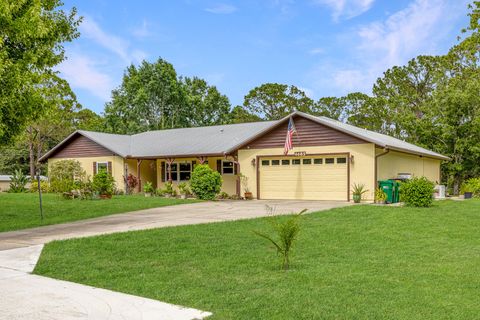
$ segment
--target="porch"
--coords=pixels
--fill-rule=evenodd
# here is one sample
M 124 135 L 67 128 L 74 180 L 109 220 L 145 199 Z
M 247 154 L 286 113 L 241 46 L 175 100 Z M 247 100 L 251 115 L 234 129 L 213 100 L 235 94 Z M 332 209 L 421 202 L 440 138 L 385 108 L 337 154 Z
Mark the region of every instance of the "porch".
M 131 158 L 125 159 L 125 176 L 131 174 L 138 178 L 138 183 L 136 192 L 143 192 L 143 185 L 147 182 L 151 182 L 156 189 L 163 189 L 166 183 L 170 181 L 175 189 L 178 191 L 178 184 L 189 181 L 194 168 L 199 164 L 208 164 L 211 169 L 220 172 L 223 181 L 221 191 L 231 195 L 240 195 L 239 164 L 233 156 L 197 156 L 195 157 L 170 157 L 153 159 Z

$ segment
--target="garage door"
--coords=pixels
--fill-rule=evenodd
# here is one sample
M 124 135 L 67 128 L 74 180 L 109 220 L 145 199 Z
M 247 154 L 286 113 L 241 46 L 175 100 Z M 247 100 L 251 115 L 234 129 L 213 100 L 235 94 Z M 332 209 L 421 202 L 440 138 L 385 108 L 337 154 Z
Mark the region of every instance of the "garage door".
M 313 200 L 335 200 L 346 201 L 348 196 L 347 192 L 348 188 L 348 167 L 346 155 L 327 155 L 329 156 L 301 157 L 263 157 L 259 158 L 259 191 L 261 199 L 290 199 Z

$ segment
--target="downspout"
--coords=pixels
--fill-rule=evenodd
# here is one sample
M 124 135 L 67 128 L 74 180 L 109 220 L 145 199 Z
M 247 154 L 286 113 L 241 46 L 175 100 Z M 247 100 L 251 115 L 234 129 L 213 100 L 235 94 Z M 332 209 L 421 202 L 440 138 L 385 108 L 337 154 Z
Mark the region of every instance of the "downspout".
M 375 159 L 374 164 L 375 168 L 374 179 L 374 185 L 376 189 L 377 187 L 378 169 L 378 158 L 387 154 L 390 152 L 390 149 L 386 148 L 384 148 L 384 152 L 377 155 L 375 155 Z

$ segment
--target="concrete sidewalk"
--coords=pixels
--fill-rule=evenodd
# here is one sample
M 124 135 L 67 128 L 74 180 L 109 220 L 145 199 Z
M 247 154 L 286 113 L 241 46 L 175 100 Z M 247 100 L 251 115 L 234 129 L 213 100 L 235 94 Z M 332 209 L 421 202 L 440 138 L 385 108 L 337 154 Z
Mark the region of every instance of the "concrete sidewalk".
M 170 320 L 185 320 L 202 319 L 212 314 L 211 313 L 126 294 L 116 292 L 30 274 L 34 267 L 40 255 L 43 245 L 0 251 L 0 320 L 68 320 L 72 319 L 109 320 L 151 320 L 155 319 Z
M 0 233 L 0 250 L 24 247 L 47 243 L 53 240 L 58 240 L 119 232 L 183 225 L 227 221 L 267 216 L 266 205 L 274 208 L 277 214 L 297 212 L 303 209 L 307 209 L 311 212 L 352 205 L 346 202 L 324 201 L 276 200 L 254 200 L 252 201 L 226 201 L 204 202 L 163 207 L 107 216 L 74 222 L 41 227 L 16 231 Z

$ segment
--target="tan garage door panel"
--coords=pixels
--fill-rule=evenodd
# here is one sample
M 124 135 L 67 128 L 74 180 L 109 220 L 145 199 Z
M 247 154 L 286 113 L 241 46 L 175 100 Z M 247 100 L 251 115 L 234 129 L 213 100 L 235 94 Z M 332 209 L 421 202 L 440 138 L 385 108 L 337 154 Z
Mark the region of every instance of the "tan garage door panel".
M 336 163 L 338 158 L 347 158 L 343 155 L 337 156 L 328 156 L 328 158 L 335 158 L 335 163 L 329 164 L 325 164 L 325 158 L 322 159 L 322 164 L 313 164 L 313 158 L 303 157 L 305 158 L 261 158 L 259 171 L 260 185 L 260 199 L 291 199 L 314 200 L 347 200 L 348 166 L 346 163 Z M 289 159 L 290 165 L 272 165 L 272 160 L 282 160 Z M 292 159 L 300 159 L 301 164 L 292 164 Z M 311 159 L 311 164 L 304 164 L 302 159 Z M 268 160 L 268 165 L 263 165 L 264 160 Z M 318 159 L 322 157 L 315 157 Z

